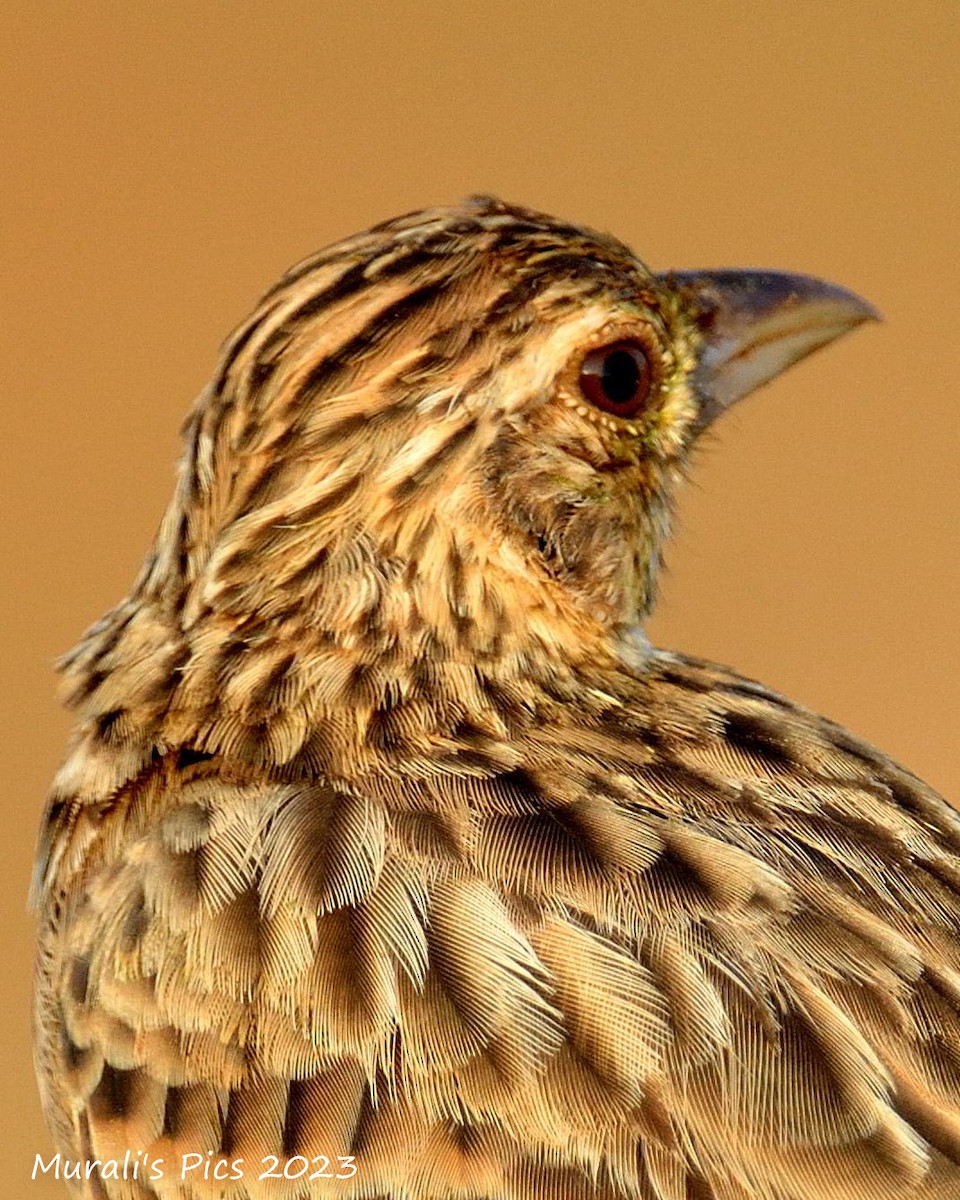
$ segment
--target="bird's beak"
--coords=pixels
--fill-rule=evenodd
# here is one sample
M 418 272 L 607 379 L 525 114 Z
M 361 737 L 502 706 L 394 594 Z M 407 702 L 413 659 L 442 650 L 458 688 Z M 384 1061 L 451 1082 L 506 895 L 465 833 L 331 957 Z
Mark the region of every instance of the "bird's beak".
M 799 274 L 744 270 L 719 270 L 711 271 L 671 272 L 660 277 L 665 286 L 678 291 L 701 315 L 700 323 L 704 340 L 693 379 L 702 405 L 699 429 L 705 428 L 732 404 L 774 378 L 786 368 L 864 322 L 880 318 L 876 309 L 852 292 L 816 278 Z

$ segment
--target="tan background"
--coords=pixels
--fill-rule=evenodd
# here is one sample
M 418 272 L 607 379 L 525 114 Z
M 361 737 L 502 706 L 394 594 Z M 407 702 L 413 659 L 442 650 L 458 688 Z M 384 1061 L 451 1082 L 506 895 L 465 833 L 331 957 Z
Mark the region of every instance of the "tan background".
M 27 1041 L 31 937 L 24 901 L 35 823 L 69 725 L 54 703 L 51 661 L 128 588 L 170 490 L 179 420 L 213 364 L 217 344 L 280 270 L 318 245 L 400 211 L 486 189 L 621 234 L 656 266 L 764 265 L 817 272 L 859 290 L 886 312 L 887 324 L 861 331 L 748 402 L 724 423 L 687 493 L 654 635 L 659 642 L 727 661 L 854 727 L 957 799 L 960 795 L 960 575 L 957 561 L 960 262 L 957 251 L 960 182 L 960 5 L 954 0 L 777 3 L 620 0 L 334 3 L 39 3 L 3 6 L 0 90 L 5 168 L 0 189 L 3 501 L 3 747 L 0 987 L 0 1195 L 55 1198 L 61 1186 L 27 1179 L 36 1152 L 49 1147 L 35 1100 Z

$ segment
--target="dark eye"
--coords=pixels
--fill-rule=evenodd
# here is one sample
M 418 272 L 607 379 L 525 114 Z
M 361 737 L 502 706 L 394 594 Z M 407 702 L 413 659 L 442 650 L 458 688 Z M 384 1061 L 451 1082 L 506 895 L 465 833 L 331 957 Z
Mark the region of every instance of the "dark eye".
M 593 350 L 585 357 L 580 370 L 579 385 L 584 397 L 599 409 L 619 417 L 628 418 L 635 416 L 647 400 L 652 384 L 652 372 L 648 358 L 642 346 L 632 341 L 618 341 Z

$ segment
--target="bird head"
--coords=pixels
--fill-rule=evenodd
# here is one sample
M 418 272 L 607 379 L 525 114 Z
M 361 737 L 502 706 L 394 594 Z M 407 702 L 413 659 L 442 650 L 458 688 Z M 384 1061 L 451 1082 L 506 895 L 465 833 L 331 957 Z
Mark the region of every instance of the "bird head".
M 874 315 L 868 304 L 847 291 L 805 276 L 749 271 L 653 273 L 617 239 L 487 197 L 460 206 L 414 212 L 332 245 L 289 271 L 230 340 L 188 423 L 178 490 L 135 591 L 67 660 L 75 689 L 110 691 L 111 661 L 140 663 L 158 662 L 181 683 L 248 707 L 268 691 L 275 709 L 292 696 L 335 690 L 335 680 L 376 669 L 380 691 L 416 692 L 414 663 L 459 663 L 475 672 L 549 675 L 564 664 L 628 661 L 643 644 L 638 631 L 651 604 L 673 496 L 697 437 L 729 406 L 800 358 Z M 384 683 L 391 661 L 409 664 Z
M 418 212 L 342 242 L 292 270 L 233 339 L 191 425 L 186 477 L 198 494 L 191 498 L 186 563 L 190 614 L 210 608 L 266 615 L 303 603 L 336 631 L 430 627 L 432 639 L 453 645 L 466 635 L 474 652 L 494 652 L 507 606 L 518 621 L 543 622 L 542 640 L 570 629 L 577 644 L 592 630 L 634 628 L 649 610 L 673 495 L 694 441 L 726 408 L 793 362 L 874 314 L 850 292 L 804 276 L 745 271 L 653 274 L 622 242 L 482 197 L 462 207 Z

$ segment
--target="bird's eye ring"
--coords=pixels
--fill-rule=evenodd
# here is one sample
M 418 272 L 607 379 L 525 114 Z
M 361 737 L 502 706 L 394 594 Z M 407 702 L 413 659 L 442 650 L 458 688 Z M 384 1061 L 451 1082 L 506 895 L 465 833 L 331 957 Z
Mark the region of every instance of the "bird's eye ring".
M 646 351 L 640 342 L 632 340 L 620 340 L 593 349 L 584 357 L 579 374 L 579 387 L 584 397 L 597 408 L 612 415 L 628 419 L 636 416 L 647 401 L 653 386 L 653 371 Z

